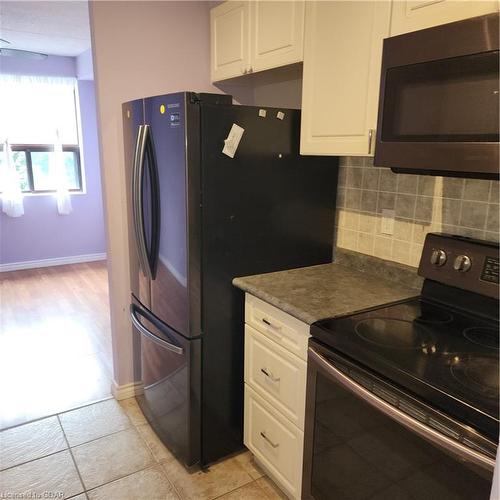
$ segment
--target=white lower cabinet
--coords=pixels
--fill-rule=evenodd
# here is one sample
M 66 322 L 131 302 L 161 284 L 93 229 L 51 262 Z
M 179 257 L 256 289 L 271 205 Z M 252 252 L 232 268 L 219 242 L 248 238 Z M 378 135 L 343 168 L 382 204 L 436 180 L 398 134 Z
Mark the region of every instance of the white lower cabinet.
M 247 384 L 245 384 L 245 425 L 244 440 L 245 444 L 265 468 L 275 482 L 292 498 L 300 498 L 302 481 L 303 437 L 303 432 L 293 425 Z
M 309 326 L 267 303 L 247 294 L 245 309 L 245 393 L 244 442 L 269 475 L 290 498 L 297 499 L 301 497 L 306 381 L 307 373 L 306 357 L 309 334 Z
M 294 424 L 303 430 L 304 426 L 305 400 L 305 390 L 307 366 L 305 362 L 281 347 L 251 327 L 246 324 L 245 329 L 245 380 L 253 387 L 257 389 L 283 414 Z

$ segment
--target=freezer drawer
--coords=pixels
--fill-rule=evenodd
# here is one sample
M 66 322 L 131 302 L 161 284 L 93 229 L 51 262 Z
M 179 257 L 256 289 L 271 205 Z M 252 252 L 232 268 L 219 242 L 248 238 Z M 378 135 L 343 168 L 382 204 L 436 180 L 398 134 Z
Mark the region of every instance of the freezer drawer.
M 201 339 L 187 340 L 163 323 L 148 310 L 144 308 L 137 302 L 133 302 L 130 311 L 135 333 L 134 345 L 135 371 L 136 377 L 144 386 L 143 394 L 135 396 L 150 425 L 167 447 L 177 458 L 188 466 L 196 464 L 200 459 L 200 387 Z

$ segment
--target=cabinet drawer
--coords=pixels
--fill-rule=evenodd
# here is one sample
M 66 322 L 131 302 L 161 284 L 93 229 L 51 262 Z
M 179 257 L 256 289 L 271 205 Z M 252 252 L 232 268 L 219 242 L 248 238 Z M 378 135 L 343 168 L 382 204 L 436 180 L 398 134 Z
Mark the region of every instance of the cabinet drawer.
M 305 323 L 295 318 L 275 307 L 249 294 L 246 294 L 245 313 L 245 322 L 254 328 L 263 333 L 278 344 L 299 357 L 305 361 L 307 358 L 307 349 L 310 327 Z
M 294 424 L 302 430 L 304 429 L 305 396 L 307 366 L 305 362 L 248 325 L 245 325 L 245 381 L 257 392 L 269 401 Z
M 302 478 L 303 433 L 275 410 L 247 384 L 245 384 L 245 422 L 244 443 L 263 464 L 275 481 L 293 498 L 300 498 Z

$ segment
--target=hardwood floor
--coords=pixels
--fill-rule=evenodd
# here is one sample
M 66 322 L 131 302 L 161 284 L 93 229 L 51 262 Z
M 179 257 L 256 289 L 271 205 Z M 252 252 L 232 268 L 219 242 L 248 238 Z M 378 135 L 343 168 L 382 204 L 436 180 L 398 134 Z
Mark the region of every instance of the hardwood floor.
M 0 273 L 0 429 L 9 427 L 110 396 L 112 364 L 108 287 L 106 262 L 96 262 Z

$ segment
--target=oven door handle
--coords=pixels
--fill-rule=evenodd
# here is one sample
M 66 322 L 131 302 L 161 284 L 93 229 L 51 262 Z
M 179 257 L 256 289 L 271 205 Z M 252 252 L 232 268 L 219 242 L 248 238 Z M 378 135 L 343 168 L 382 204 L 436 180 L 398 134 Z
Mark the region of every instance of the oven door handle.
M 461 459 L 475 464 L 485 469 L 493 471 L 495 466 L 495 460 L 468 447 L 446 436 L 427 426 L 386 402 L 355 382 L 335 367 L 323 356 L 310 347 L 308 350 L 309 359 L 322 369 L 322 370 L 328 377 L 336 382 L 388 417 L 402 425 L 412 432 L 433 444 L 438 446 Z

